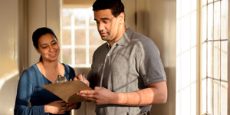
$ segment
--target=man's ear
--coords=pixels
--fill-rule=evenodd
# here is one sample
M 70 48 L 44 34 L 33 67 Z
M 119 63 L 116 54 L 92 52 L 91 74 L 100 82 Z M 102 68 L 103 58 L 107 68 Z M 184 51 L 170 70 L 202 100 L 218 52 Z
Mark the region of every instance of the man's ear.
M 40 52 L 38 48 L 34 47 L 38 54 L 39 53 L 40 55 Z
M 123 12 L 122 11 L 119 15 L 120 22 L 123 23 L 124 23 L 125 13 Z

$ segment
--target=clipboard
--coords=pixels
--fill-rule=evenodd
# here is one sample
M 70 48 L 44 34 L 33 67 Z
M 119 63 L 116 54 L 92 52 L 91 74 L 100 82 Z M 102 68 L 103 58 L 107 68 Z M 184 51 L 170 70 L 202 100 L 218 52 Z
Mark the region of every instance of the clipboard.
M 77 95 L 77 91 L 78 92 L 82 90 L 92 90 L 91 88 L 81 81 L 68 81 L 66 82 L 58 83 L 43 85 L 43 87 L 49 91 L 63 100 L 68 103 L 73 104 L 79 102 L 85 101 L 86 100 L 82 97 Z

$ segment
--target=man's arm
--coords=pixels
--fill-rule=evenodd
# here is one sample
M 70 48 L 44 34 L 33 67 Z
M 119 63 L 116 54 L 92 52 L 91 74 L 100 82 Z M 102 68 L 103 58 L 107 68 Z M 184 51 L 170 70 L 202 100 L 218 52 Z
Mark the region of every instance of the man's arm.
M 135 106 L 135 105 L 139 106 L 146 105 L 154 104 L 165 103 L 167 99 L 167 90 L 166 81 L 162 81 L 162 82 L 153 83 L 147 86 L 147 88 L 134 92 L 124 93 L 117 93 L 117 99 L 115 103 L 115 104 L 124 105 L 130 105 Z
M 79 92 L 78 95 L 82 96 L 86 99 L 94 102 L 99 105 L 108 104 L 125 105 L 136 106 L 140 106 L 154 104 L 165 103 L 167 99 L 167 88 L 166 81 L 161 81 L 163 82 L 159 82 L 153 83 L 147 86 L 147 88 L 134 92 L 121 93 L 117 93 L 109 91 L 109 90 L 102 87 L 95 87 L 95 89 L 93 90 L 84 90 Z

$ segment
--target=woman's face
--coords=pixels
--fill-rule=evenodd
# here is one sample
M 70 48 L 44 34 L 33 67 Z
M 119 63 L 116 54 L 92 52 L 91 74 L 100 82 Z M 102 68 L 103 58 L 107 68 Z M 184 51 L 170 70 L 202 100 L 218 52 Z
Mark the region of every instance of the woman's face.
M 48 33 L 46 34 L 41 36 L 38 41 L 38 49 L 36 49 L 38 53 L 40 53 L 43 59 L 43 61 L 57 61 L 60 50 L 59 47 L 57 40 L 52 34 Z

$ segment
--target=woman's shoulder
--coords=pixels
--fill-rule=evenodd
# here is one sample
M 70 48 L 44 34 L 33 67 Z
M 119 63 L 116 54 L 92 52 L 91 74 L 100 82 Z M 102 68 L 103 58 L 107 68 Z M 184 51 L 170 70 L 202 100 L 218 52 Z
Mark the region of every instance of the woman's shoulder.
M 64 65 L 65 68 L 72 68 L 70 65 L 63 63 L 60 64 Z
M 75 75 L 75 71 L 70 65 L 62 63 L 65 67 L 65 77 L 66 77 L 69 79 L 73 79 L 73 78 L 76 74 Z M 70 77 L 67 77 L 68 75 Z
M 24 72 L 36 72 L 38 67 L 37 68 L 37 64 L 35 64 L 31 66 L 23 71 Z
M 65 69 L 65 71 L 73 71 L 74 70 L 73 67 L 70 66 L 70 65 L 63 63 L 62 64 L 64 65 Z
M 20 78 L 21 79 L 27 79 L 32 77 L 30 76 L 37 76 L 34 74 L 38 73 L 37 70 L 38 72 L 37 67 L 37 65 L 35 64 L 33 65 L 28 68 L 24 70 Z

